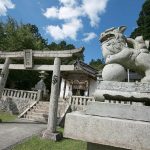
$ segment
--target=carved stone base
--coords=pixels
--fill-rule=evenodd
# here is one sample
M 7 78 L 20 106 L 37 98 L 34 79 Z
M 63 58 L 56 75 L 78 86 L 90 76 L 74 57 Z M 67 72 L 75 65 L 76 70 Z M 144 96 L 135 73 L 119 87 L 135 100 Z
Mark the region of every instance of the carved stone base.
M 109 117 L 104 117 L 93 115 L 87 115 L 83 112 L 79 112 L 78 111 L 70 113 L 66 114 L 64 133 L 64 137 L 88 142 L 97 144 L 99 145 L 89 145 L 88 150 L 121 150 L 125 149 L 136 150 L 150 150 L 150 141 L 149 143 L 150 135 L 150 122 L 140 121 L 131 120 L 127 119 L 121 119 Z M 107 109 L 108 111 L 109 113 L 109 109 Z
M 61 140 L 63 136 L 62 133 L 56 132 L 57 133 L 52 133 L 48 130 L 44 130 L 46 131 L 43 131 L 42 136 L 43 139 L 49 139 L 53 141 L 57 141 Z

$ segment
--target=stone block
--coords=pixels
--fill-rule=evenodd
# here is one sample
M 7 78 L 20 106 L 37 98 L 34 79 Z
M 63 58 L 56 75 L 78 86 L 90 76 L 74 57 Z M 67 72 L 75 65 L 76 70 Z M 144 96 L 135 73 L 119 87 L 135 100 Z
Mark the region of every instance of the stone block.
M 150 122 L 150 107 L 148 106 L 140 106 L 134 105 L 114 104 L 98 102 L 89 102 L 86 109 L 86 114 L 88 115 L 92 115 L 106 117 L 117 118 L 124 119 L 137 120 L 146 121 Z
M 65 128 L 64 133 L 64 137 L 69 138 L 86 141 L 87 142 L 94 143 L 102 145 L 106 145 L 120 148 L 138 150 L 150 150 L 150 141 L 149 143 L 150 135 L 150 124 L 149 122 L 137 121 L 120 119 L 104 117 L 88 115 L 86 115 L 83 113 L 74 112 L 66 115 Z
M 103 101 L 104 99 L 111 100 L 129 101 L 140 102 L 145 102 L 150 103 L 150 83 L 132 82 L 122 82 L 106 81 L 102 81 L 98 83 L 97 88 L 95 91 L 94 96 L 97 102 L 98 101 Z
M 44 130 L 46 131 L 43 131 L 42 136 L 43 139 L 48 139 L 53 141 L 57 141 L 61 140 L 63 136 L 61 135 L 63 134 L 58 132 L 52 133 L 48 130 Z

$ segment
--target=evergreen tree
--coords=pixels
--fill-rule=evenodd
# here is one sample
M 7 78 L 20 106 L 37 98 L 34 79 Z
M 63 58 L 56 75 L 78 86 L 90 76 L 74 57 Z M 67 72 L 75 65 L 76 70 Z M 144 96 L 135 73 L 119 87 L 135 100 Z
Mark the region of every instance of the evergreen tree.
M 143 36 L 144 40 L 150 40 L 150 0 L 146 0 L 142 7 L 142 9 L 139 15 L 139 17 L 137 21 L 137 23 L 138 27 L 131 33 L 131 37 L 134 38 L 141 35 Z
M 75 46 L 72 44 L 67 44 L 66 41 L 61 41 L 61 42 L 57 44 L 54 42 L 52 42 L 52 43 L 48 45 L 49 50 L 60 50 L 58 51 L 64 50 L 68 50 L 75 49 Z M 81 60 L 84 61 L 84 57 L 83 52 L 81 53 L 76 55 L 71 58 L 64 59 L 62 60 L 62 64 L 72 64 L 76 61 L 75 60 L 79 59 L 77 60 Z
M 105 64 L 103 64 L 101 59 L 97 59 L 97 60 L 92 59 L 89 64 L 91 66 L 97 70 L 99 71 L 103 69 L 104 65 Z
M 71 44 L 67 44 L 65 41 L 61 41 L 61 42 L 57 44 L 54 42 L 48 45 L 46 40 L 43 38 L 39 32 L 38 28 L 36 25 L 19 23 L 14 19 L 10 17 L 9 16 L 7 20 L 5 23 L 1 21 L 0 24 L 0 51 L 21 51 L 25 49 L 40 50 L 64 50 L 75 49 L 75 46 Z M 8 79 L 7 83 L 7 87 L 12 88 L 22 89 L 31 90 L 32 87 L 36 84 L 39 79 L 39 75 L 38 72 L 34 71 L 30 71 L 24 70 L 25 71 L 15 70 L 11 70 Z M 83 58 L 84 58 L 83 53 L 72 58 L 64 59 L 62 60 L 62 64 L 71 64 L 77 59 L 83 60 Z M 35 60 L 34 58 L 34 64 L 53 64 L 53 60 Z M 50 87 L 51 78 L 52 77 L 48 77 L 47 81 L 49 89 Z M 23 60 L 19 61 L 13 60 L 13 63 L 23 63 Z M 49 72 L 49 75 L 51 76 L 51 72 Z
M 31 49 L 35 50 L 37 49 L 41 49 L 41 50 L 47 47 L 47 40 L 43 39 L 39 32 L 37 27 L 35 26 L 37 25 L 25 24 L 19 24 L 12 18 L 8 17 L 7 22 L 5 23 L 0 22 L 0 40 L 1 38 L 0 46 L 0 50 L 7 51 L 19 51 L 25 49 Z

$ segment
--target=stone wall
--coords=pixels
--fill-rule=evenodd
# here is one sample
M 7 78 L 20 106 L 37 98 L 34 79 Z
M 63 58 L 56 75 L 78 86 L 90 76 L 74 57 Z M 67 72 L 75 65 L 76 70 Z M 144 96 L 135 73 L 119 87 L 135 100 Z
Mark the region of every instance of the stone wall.
M 21 113 L 27 108 L 35 101 L 27 99 L 12 98 L 6 97 L 2 97 L 4 98 L 0 100 L 0 110 L 5 111 L 11 112 L 13 114 L 19 114 Z
M 0 101 L 0 110 L 4 111 L 8 111 L 12 113 L 13 114 L 19 114 L 21 113 L 26 109 L 34 102 L 39 100 L 41 96 L 41 92 L 39 91 L 26 91 L 20 90 L 8 89 L 4 89 L 2 99 Z

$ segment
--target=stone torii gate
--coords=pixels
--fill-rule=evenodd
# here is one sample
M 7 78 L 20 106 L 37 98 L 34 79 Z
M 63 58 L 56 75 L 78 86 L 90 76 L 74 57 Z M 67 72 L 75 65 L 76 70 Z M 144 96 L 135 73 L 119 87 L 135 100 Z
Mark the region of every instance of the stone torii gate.
M 56 133 L 57 115 L 58 102 L 59 94 L 60 73 L 61 63 L 61 59 L 63 58 L 67 58 L 71 57 L 76 54 L 79 53 L 83 52 L 83 48 L 79 48 L 79 49 L 68 50 L 60 51 L 39 51 L 35 50 L 35 51 L 30 50 L 26 50 L 17 52 L 6 52 L 0 51 L 0 59 L 5 59 L 5 61 L 4 65 L 0 65 L 0 69 L 1 67 L 2 69 L 0 76 L 0 98 L 2 97 L 2 93 L 6 83 L 9 72 L 9 67 L 12 66 L 16 69 L 20 69 L 20 67 L 23 69 L 32 70 L 32 68 L 34 68 L 33 70 L 39 70 L 38 67 L 34 67 L 37 65 L 34 66 L 33 61 L 34 58 L 39 59 L 54 59 L 53 72 L 51 88 L 50 102 L 49 107 L 49 112 L 47 128 L 48 129 L 43 132 L 43 138 L 46 138 L 51 139 L 56 141 L 57 140 L 61 137 L 59 133 Z M 24 59 L 24 65 L 10 64 L 12 59 Z M 46 68 L 51 65 L 44 65 Z M 43 67 L 39 68 L 42 69 L 42 68 Z

